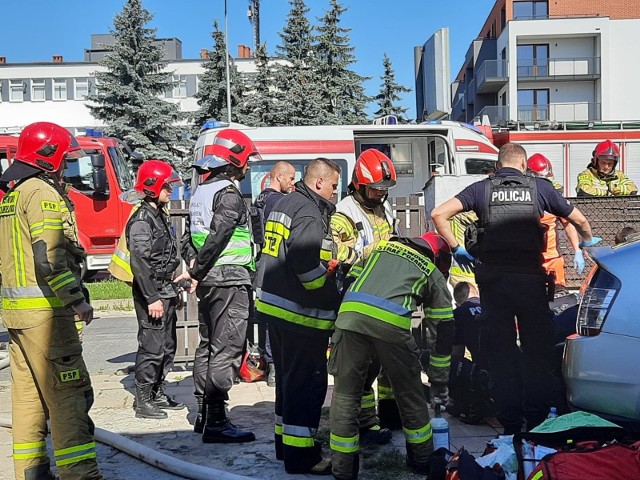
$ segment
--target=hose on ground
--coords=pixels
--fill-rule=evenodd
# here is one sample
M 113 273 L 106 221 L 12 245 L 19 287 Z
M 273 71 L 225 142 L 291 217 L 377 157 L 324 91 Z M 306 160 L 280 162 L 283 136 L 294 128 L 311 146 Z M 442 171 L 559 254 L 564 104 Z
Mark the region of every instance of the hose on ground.
M 1 370 L 10 366 L 10 360 L 8 354 L 6 357 L 2 358 L 0 358 L 0 370 Z
M 108 445 L 148 464 L 162 470 L 179 476 L 187 479 L 196 480 L 251 480 L 254 478 L 235 474 L 228 472 L 194 464 L 183 461 L 171 456 L 164 454 L 133 441 L 123 436 L 101 428 L 95 428 L 95 439 L 101 443 Z M 11 428 L 11 422 L 4 418 L 0 418 L 0 427 Z

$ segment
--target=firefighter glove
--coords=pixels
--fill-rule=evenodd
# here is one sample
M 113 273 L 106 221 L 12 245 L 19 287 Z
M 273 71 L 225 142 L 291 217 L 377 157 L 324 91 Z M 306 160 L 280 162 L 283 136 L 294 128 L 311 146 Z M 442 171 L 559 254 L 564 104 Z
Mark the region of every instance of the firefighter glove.
M 575 252 L 573 261 L 573 265 L 576 270 L 577 270 L 578 274 L 582 274 L 584 270 L 585 266 L 585 261 L 584 256 L 581 250 L 579 250 Z
M 459 265 L 465 272 L 469 273 L 473 270 L 474 264 L 474 257 L 468 253 L 462 245 L 459 245 L 451 250 L 454 258 Z
M 602 238 L 593 236 L 591 240 L 587 242 L 583 241 L 580 242 L 579 245 L 580 248 L 585 248 L 592 247 L 596 245 L 602 241 Z

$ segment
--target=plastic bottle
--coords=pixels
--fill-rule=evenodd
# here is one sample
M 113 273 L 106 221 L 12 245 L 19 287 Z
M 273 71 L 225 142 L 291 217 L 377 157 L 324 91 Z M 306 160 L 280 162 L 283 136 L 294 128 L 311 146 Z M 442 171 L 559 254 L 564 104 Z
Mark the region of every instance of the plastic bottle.
M 449 450 L 450 446 L 449 425 L 447 420 L 442 417 L 443 406 L 439 403 L 435 403 L 434 410 L 435 414 L 433 419 L 430 422 L 432 430 L 434 450 L 436 450 L 443 447 Z
M 551 406 L 550 411 L 547 417 L 549 419 L 558 418 L 558 415 L 556 407 L 552 407 Z

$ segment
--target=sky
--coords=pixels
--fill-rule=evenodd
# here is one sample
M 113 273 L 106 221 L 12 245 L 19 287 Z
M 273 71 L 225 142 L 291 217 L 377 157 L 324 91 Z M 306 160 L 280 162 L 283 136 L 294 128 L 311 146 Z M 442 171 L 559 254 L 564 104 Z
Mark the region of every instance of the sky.
M 451 76 L 455 76 L 460 68 L 471 41 L 476 38 L 496 0 L 339 0 L 346 9 L 340 26 L 351 29 L 349 34 L 357 61 L 351 68 L 362 76 L 373 77 L 365 83 L 367 95 L 376 95 L 380 90 L 384 53 L 391 59 L 397 82 L 415 90 L 413 47 L 423 45 L 436 30 L 449 27 Z M 123 7 L 125 0 L 23 0 L 3 2 L 2 40 L 0 44 L 0 56 L 6 57 L 8 62 L 34 62 L 51 61 L 52 55 L 62 55 L 65 61 L 82 61 L 84 49 L 90 48 L 91 33 L 107 33 L 113 29 L 113 18 Z M 143 0 L 143 5 L 154 17 L 148 26 L 157 29 L 156 36 L 160 38 L 176 37 L 182 41 L 183 58 L 198 58 L 201 48 L 212 48 L 211 30 L 215 18 L 223 31 L 225 23 L 224 0 Z M 287 0 L 261 0 L 261 41 L 266 42 L 268 53 L 273 55 L 280 40 L 278 33 L 282 30 L 291 7 Z M 229 51 L 232 56 L 237 55 L 237 44 L 253 46 L 252 28 L 247 16 L 249 0 L 227 0 Z M 313 24 L 330 8 L 329 0 L 306 0 L 309 21 Z M 401 105 L 408 109 L 407 118 L 415 118 L 415 96 L 413 92 L 402 95 Z M 372 103 L 368 111 L 375 111 L 376 105 Z

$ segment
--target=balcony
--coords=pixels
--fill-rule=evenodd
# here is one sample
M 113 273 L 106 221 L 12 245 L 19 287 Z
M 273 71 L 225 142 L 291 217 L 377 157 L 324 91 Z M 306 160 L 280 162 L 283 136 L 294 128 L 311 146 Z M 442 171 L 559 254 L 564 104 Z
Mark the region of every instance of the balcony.
M 485 60 L 475 73 L 475 82 L 476 92 L 480 94 L 491 93 L 497 93 L 508 81 L 508 64 L 507 60 Z
M 483 115 L 488 115 L 491 125 L 503 125 L 509 122 L 535 123 L 540 122 L 592 122 L 601 120 L 601 107 L 600 103 L 581 102 L 575 103 L 554 103 L 547 105 L 519 105 L 518 110 L 517 119 L 510 118 L 508 106 L 489 106 L 485 107 L 477 114 L 481 119 Z
M 488 116 L 491 125 L 502 125 L 506 124 L 509 120 L 509 106 L 485 106 L 477 115 L 481 120 L 484 115 Z
M 595 80 L 600 78 L 600 57 L 580 57 L 576 58 L 565 58 L 530 60 L 518 60 L 517 72 L 518 82 L 533 81 L 563 81 L 586 80 Z
M 451 114 L 451 119 L 458 121 L 466 121 L 466 113 L 465 115 L 466 107 L 466 102 L 465 97 L 467 96 L 463 93 L 459 93 L 456 100 L 453 104 Z

